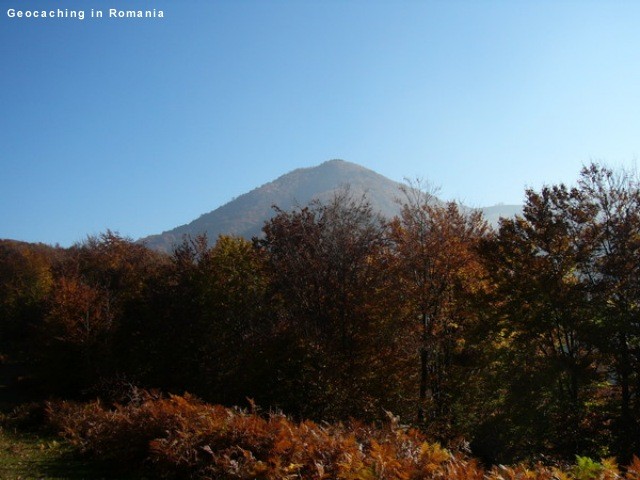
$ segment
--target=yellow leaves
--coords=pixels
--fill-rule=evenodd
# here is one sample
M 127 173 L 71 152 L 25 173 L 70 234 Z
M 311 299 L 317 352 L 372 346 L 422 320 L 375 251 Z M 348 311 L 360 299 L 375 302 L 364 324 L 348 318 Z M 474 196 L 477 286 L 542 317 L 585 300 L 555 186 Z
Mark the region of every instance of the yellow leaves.
M 431 443 L 423 442 L 420 448 L 420 453 L 421 461 L 426 462 L 433 464 L 438 465 L 447 461 L 450 460 L 451 456 L 450 452 L 442 447 L 439 443 Z
M 613 480 L 617 479 L 620 472 L 618 466 L 616 459 L 613 457 L 609 457 L 611 458 L 606 458 L 601 460 L 600 464 L 602 465 L 603 469 L 602 476 L 603 474 L 603 480 Z
M 370 463 L 375 474 L 375 478 L 384 479 L 408 479 L 408 472 L 403 471 L 403 465 L 397 455 L 395 445 L 388 443 L 379 443 L 375 440 L 372 440 L 369 453 Z
M 556 468 L 555 467 L 552 471 L 552 479 L 555 480 L 570 480 L 570 476 L 566 473 Z
M 304 464 L 296 463 L 291 463 L 286 467 L 284 469 L 286 473 L 291 473 L 298 472 L 303 466 L 304 468 Z

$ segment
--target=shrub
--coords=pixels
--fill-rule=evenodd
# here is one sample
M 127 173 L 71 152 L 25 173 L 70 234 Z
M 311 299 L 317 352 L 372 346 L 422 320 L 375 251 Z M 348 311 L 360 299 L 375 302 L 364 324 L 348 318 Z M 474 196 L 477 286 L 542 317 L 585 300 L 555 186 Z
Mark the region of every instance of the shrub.
M 568 472 L 538 464 L 532 467 L 517 465 L 512 467 L 498 466 L 486 471 L 474 460 L 430 442 L 418 431 L 402 427 L 393 421 L 379 428 L 356 422 L 342 424 L 319 424 L 311 421 L 295 422 L 278 413 L 262 417 L 254 413 L 207 404 L 189 395 L 164 397 L 146 392 L 137 392 L 135 398 L 126 405 L 117 404 L 109 407 L 98 401 L 85 404 L 63 402 L 47 406 L 50 420 L 79 451 L 102 460 L 117 461 L 120 465 L 136 468 L 144 464 L 154 469 L 157 476 L 210 479 L 272 479 L 411 480 L 415 479 L 466 480 L 612 480 L 617 479 L 640 480 L 640 460 L 635 458 L 623 478 L 612 460 L 594 461 L 586 457 L 578 457 L 576 465 Z

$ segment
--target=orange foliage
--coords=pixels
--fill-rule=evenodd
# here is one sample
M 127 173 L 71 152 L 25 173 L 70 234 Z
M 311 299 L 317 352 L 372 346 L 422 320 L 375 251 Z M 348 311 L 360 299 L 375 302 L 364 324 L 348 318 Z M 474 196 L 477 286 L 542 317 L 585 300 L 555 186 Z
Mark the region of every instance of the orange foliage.
M 50 300 L 50 308 L 45 320 L 53 337 L 61 341 L 82 345 L 91 344 L 100 335 L 108 331 L 112 324 L 113 319 L 108 291 L 87 285 L 77 278 L 70 278 L 62 277 L 57 281 Z
M 634 455 L 631 465 L 627 469 L 625 479 L 628 480 L 640 480 L 640 458 Z
M 136 399 L 129 404 L 107 408 L 98 401 L 86 404 L 64 402 L 48 405 L 50 420 L 78 450 L 104 460 L 116 460 L 120 465 L 139 466 L 144 462 L 161 475 L 208 479 L 270 479 L 416 480 L 420 479 L 475 480 L 570 480 L 579 478 L 553 467 L 516 465 L 512 467 L 498 466 L 486 471 L 476 461 L 458 453 L 452 453 L 437 444 L 427 442 L 423 435 L 415 430 L 403 428 L 394 423 L 378 428 L 353 422 L 349 424 L 321 425 L 308 421 L 296 423 L 279 414 L 272 414 L 266 418 L 240 410 L 210 405 L 188 395 L 165 398 L 145 392 L 137 392 Z M 599 479 L 640 479 L 640 461 L 635 457 L 625 476 L 621 476 L 614 465 L 610 468 L 605 460 Z

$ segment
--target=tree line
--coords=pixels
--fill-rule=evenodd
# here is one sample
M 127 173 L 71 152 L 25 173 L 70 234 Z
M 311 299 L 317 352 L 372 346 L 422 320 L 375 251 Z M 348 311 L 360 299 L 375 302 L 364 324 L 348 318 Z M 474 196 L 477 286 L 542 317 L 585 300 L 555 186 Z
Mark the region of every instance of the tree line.
M 625 463 L 640 449 L 640 183 L 632 174 L 593 164 L 583 169 L 575 186 L 559 184 L 527 191 L 523 215 L 502 220 L 498 229 L 491 229 L 480 215 L 453 203 L 441 203 L 426 191 L 408 186 L 402 196 L 401 214 L 389 221 L 375 214 L 367 200 L 343 191 L 326 203 L 315 202 L 287 211 L 277 210 L 254 241 L 221 235 L 211 246 L 205 237 L 186 238 L 167 256 L 109 231 L 66 249 L 5 240 L 0 243 L 0 353 L 4 363 L 22 363 L 32 386 L 47 395 L 69 398 L 97 397 L 121 402 L 129 385 L 178 393 L 188 391 L 211 403 L 240 406 L 250 401 L 266 410 L 280 410 L 299 419 L 381 421 L 391 412 L 404 423 L 418 427 L 434 439 L 450 445 L 468 441 L 473 452 L 489 463 L 546 457 L 572 459 L 574 455 L 615 456 Z

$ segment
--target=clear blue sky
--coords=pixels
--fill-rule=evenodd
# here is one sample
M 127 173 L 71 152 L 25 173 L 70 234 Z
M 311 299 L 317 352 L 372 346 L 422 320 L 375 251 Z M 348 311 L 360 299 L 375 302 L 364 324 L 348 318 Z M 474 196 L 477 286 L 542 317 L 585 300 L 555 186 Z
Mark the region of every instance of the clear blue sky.
M 614 166 L 634 164 L 640 151 L 640 1 L 511 1 L 201 0 L 0 0 L 0 237 L 67 245 L 108 228 L 135 238 L 171 229 L 291 170 L 338 158 L 361 164 L 395 180 L 419 176 L 441 187 L 441 196 L 477 206 L 522 202 L 525 185 L 538 188 L 545 183 L 574 182 L 581 165 L 595 159 Z M 118 20 L 8 19 L 7 9 L 38 10 L 43 8 L 84 9 L 163 9 L 165 19 Z

